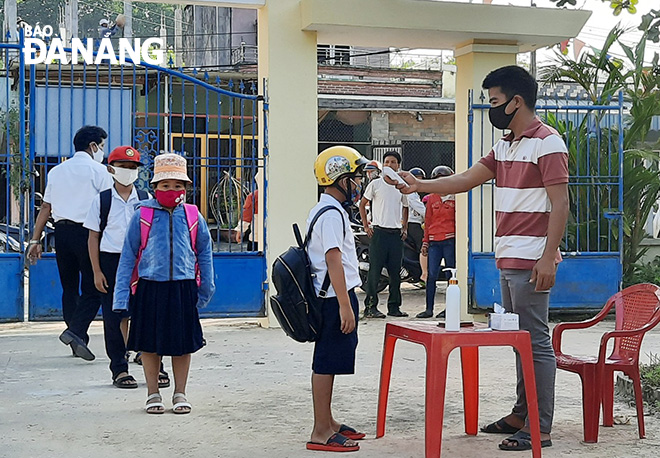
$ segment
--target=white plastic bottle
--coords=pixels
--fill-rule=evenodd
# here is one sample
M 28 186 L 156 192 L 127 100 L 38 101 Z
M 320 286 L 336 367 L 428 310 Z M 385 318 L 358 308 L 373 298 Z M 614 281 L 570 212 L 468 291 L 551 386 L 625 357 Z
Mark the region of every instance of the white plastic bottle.
M 460 290 L 456 276 L 456 268 L 447 268 L 443 271 L 451 271 L 452 277 L 450 278 L 446 293 L 445 329 L 448 331 L 460 331 Z

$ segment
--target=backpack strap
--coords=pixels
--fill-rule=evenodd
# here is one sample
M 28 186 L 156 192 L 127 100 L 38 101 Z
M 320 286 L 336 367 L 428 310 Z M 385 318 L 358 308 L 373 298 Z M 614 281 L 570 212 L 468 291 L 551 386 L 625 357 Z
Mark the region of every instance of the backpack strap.
M 192 246 L 193 251 L 196 255 L 198 254 L 196 245 L 199 223 L 199 212 L 197 206 L 192 204 L 184 204 L 184 208 Z M 198 264 L 196 261 L 195 266 L 195 277 L 198 288 L 201 284 L 201 272 Z
M 111 206 L 112 200 L 112 188 L 100 192 L 99 196 L 100 196 L 100 231 L 101 237 L 107 225 L 109 214 Z
M 111 206 L 112 200 L 112 188 L 105 190 L 100 193 L 100 229 L 101 237 L 107 225 L 109 214 Z M 149 196 L 147 192 L 136 188 L 137 196 L 140 201 L 149 199 Z
M 196 243 L 197 239 L 197 235 L 199 223 L 198 216 L 199 214 L 197 206 L 192 204 L 184 204 L 184 208 L 188 227 L 190 233 L 191 242 L 193 250 L 197 255 Z
M 305 248 L 309 242 L 312 232 L 314 226 L 318 220 L 324 213 L 328 211 L 333 210 L 337 211 L 340 215 L 343 223 L 344 221 L 344 216 L 339 208 L 332 205 L 327 205 L 329 206 L 322 207 L 313 218 L 310 224 L 303 244 Z M 344 238 L 346 235 L 346 230 L 344 225 L 343 230 Z
M 154 209 L 149 207 L 140 207 L 140 245 L 135 264 L 131 277 L 130 285 L 131 293 L 134 294 L 136 290 L 139 279 L 138 266 L 143 252 L 147 244 L 151 227 L 154 219 Z
M 146 191 L 139 189 L 136 186 L 136 190 L 138 198 L 140 201 L 149 199 L 149 195 Z
M 332 210 L 336 210 L 340 215 L 343 223 L 344 223 L 344 216 L 340 209 L 332 205 L 328 205 L 320 209 L 311 221 L 304 241 L 302 246 L 306 249 L 308 244 L 311 237 L 312 231 L 314 226 L 322 214 L 328 211 Z M 318 295 L 321 298 L 325 298 L 331 283 L 329 272 L 326 272 L 325 277 Z M 343 224 L 343 232 L 344 238 L 346 235 L 346 231 L 345 224 Z

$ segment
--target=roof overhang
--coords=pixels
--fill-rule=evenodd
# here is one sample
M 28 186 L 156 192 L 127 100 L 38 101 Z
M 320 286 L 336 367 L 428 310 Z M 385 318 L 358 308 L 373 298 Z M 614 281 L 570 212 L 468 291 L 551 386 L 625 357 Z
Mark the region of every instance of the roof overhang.
M 153 3 L 163 3 L 181 5 L 181 4 L 192 5 L 218 7 L 227 7 L 244 8 L 257 9 L 265 6 L 267 0 L 230 0 L 226 1 L 220 0 L 184 0 L 186 1 L 178 0 L 139 0 L 140 2 Z
M 430 0 L 301 0 L 301 26 L 304 31 L 316 31 L 318 43 L 341 44 L 357 46 L 444 49 L 456 49 L 472 43 L 516 46 L 519 52 L 526 52 L 555 44 L 577 35 L 591 15 L 590 11 L 553 8 L 522 7 L 451 2 Z

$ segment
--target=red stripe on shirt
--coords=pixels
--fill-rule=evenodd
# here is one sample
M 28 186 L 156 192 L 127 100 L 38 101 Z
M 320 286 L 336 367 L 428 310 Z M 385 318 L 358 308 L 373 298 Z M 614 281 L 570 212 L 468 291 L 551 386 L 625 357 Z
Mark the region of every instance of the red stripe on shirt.
M 532 270 L 535 265 L 537 261 L 535 260 L 524 259 L 514 258 L 496 258 L 496 267 L 499 269 L 507 269 L 528 270 Z
M 496 212 L 496 237 L 516 235 L 525 236 L 546 237 L 549 219 L 549 213 L 533 213 L 515 212 L 511 213 L 503 212 Z

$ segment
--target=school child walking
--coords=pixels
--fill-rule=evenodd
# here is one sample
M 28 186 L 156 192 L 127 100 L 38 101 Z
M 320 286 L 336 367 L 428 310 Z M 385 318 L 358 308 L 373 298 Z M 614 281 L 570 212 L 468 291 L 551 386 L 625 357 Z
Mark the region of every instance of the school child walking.
M 88 249 L 94 277 L 95 288 L 101 293 L 101 299 L 105 347 L 110 363 L 113 385 L 125 389 L 137 388 L 137 383 L 134 377 L 130 375 L 126 353 L 126 343 L 128 332 L 129 311 L 115 313 L 111 310 L 116 274 L 127 226 L 139 202 L 150 197 L 145 191 L 138 190 L 133 184 L 138 177 L 139 169 L 142 165 L 139 152 L 130 146 L 120 146 L 112 150 L 108 158 L 108 171 L 114 179 L 113 187 L 102 192 L 93 200 L 83 226 L 89 230 Z
M 314 413 L 314 426 L 306 449 L 313 450 L 339 452 L 358 451 L 360 446 L 354 441 L 364 438 L 365 434 L 337 421 L 332 414 L 332 395 L 335 376 L 342 374 L 354 374 L 356 349 L 358 341 L 357 330 L 359 303 L 354 289 L 361 284 L 358 261 L 347 209 L 360 199 L 363 168 L 369 162 L 354 149 L 346 146 L 334 146 L 323 151 L 315 160 L 315 175 L 318 183 L 324 190 L 319 202 L 310 212 L 307 227 L 313 226 L 307 249 L 317 295 L 324 297 L 322 306 L 323 322 L 319 339 L 315 343 L 312 367 L 312 389 Z
M 143 203 L 141 208 L 132 217 L 127 230 L 117 272 L 113 311 L 128 311 L 130 298 L 131 322 L 127 346 L 128 350 L 141 351 L 148 394 L 145 410 L 150 414 L 162 414 L 165 409 L 158 385 L 161 356 L 171 356 L 174 381 L 173 412 L 177 414 L 187 414 L 193 409 L 186 397 L 186 387 L 192 354 L 205 344 L 197 309 L 207 305 L 215 290 L 212 260 L 212 243 L 207 224 L 194 206 L 185 204 L 186 184 L 191 182 L 187 175 L 185 158 L 172 152 L 155 156 L 153 184 L 156 198 Z

